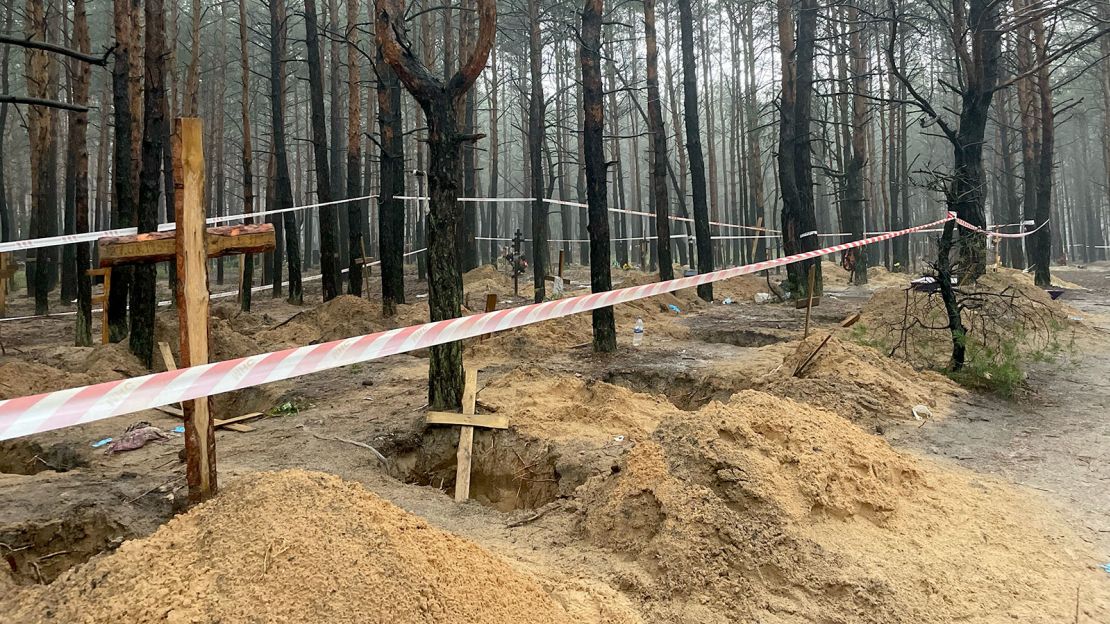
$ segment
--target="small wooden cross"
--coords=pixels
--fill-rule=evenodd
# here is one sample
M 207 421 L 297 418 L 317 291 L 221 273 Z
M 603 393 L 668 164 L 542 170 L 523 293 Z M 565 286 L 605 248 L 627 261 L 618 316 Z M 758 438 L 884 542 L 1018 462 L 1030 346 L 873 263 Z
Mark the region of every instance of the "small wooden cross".
M 6 298 L 8 290 L 8 280 L 14 276 L 18 267 L 17 263 L 11 262 L 11 253 L 0 253 L 0 314 L 6 312 L 6 307 L 7 303 Z
M 457 467 L 455 491 L 455 502 L 465 502 L 469 497 L 471 472 L 474 426 L 497 429 L 508 429 L 508 416 L 495 414 L 476 414 L 477 369 L 466 368 L 461 413 L 429 411 L 426 417 L 426 424 L 460 425 L 460 436 L 457 454 Z

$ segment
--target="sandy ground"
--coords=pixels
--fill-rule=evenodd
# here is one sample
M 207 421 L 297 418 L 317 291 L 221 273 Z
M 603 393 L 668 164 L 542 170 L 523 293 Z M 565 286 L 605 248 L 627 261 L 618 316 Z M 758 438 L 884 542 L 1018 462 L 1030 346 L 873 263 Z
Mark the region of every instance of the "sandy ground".
M 465 564 L 483 568 L 482 556 L 509 563 L 524 592 L 541 588 L 543 608 L 534 621 L 631 622 L 1012 622 L 1110 622 L 1110 576 L 1095 567 L 1110 560 L 1105 380 L 1110 373 L 1110 345 L 1095 329 L 1068 361 L 1034 368 L 1021 399 L 1005 402 L 855 351 L 853 343 L 822 354 L 794 384 L 781 381 L 807 345 L 799 342 L 805 314 L 792 306 L 751 304 L 754 280 L 717 289 L 738 293 L 736 305 L 700 305 L 687 294 L 675 294 L 679 315 L 655 304 L 618 312 L 618 353 L 600 356 L 588 352 L 588 317 L 511 332 L 468 347 L 468 360 L 481 366 L 479 402 L 510 417 L 510 431 L 476 433 L 474 485 L 469 505 L 452 503 L 456 430 L 423 426 L 427 361 L 418 353 L 357 365 L 219 399 L 219 417 L 250 409 L 271 412 L 249 433 L 217 432 L 217 451 L 224 494 L 256 500 L 277 526 L 291 521 L 280 502 L 283 482 L 257 481 L 259 471 L 305 469 L 339 475 L 480 551 Z M 18 621 L 65 621 L 61 602 L 108 614 L 125 589 L 99 596 L 87 590 L 100 571 L 158 566 L 142 546 L 204 540 L 171 524 L 114 563 L 110 553 L 125 541 L 149 535 L 186 505 L 179 439 L 109 456 L 89 445 L 142 419 L 169 430 L 176 419 L 154 410 L 44 434 L 0 449 L 0 550 L 14 573 L 0 576 L 0 606 L 17 609 Z M 61 349 L 72 326 L 66 321 L 49 319 L 4 324 L 1 366 L 34 363 L 68 375 L 125 375 L 121 362 Z M 256 311 L 248 316 L 224 314 L 230 345 L 260 349 L 326 333 L 321 312 L 295 319 L 303 310 L 256 295 Z M 1090 290 L 1067 294 L 1090 326 L 1109 328 L 1110 272 L 1093 268 L 1061 274 Z M 828 297 L 813 312 L 813 339 L 823 337 L 864 304 L 872 290 L 827 281 Z M 328 516 L 315 535 L 287 534 L 286 540 L 337 540 L 349 530 Z M 276 575 L 330 565 L 328 552 L 311 549 Z M 238 511 L 227 505 L 178 517 L 185 527 L 208 514 L 223 527 Z M 492 290 L 513 301 L 503 275 L 483 275 L 478 300 Z M 257 548 L 233 561 L 269 571 L 271 554 Z M 249 524 L 226 548 L 240 548 L 269 527 Z M 631 349 L 631 325 L 642 316 L 648 328 L 644 347 Z M 451 621 L 416 604 L 412 614 L 392 621 Z M 922 424 L 911 419 L 910 406 L 929 401 L 935 416 Z M 319 613 L 303 621 L 352 621 L 355 612 Z M 443 596 L 444 591 L 410 583 L 391 587 Z M 175 621 L 156 609 L 131 619 Z M 352 441 L 371 444 L 388 459 L 384 464 Z M 391 562 L 429 555 L 397 550 Z M 252 621 L 235 610 L 221 621 Z M 346 486 L 327 483 L 319 498 Z M 883 285 L 901 283 L 896 276 L 882 275 Z M 24 381 L 1 378 L 16 391 Z M 260 582 L 252 570 L 240 583 Z

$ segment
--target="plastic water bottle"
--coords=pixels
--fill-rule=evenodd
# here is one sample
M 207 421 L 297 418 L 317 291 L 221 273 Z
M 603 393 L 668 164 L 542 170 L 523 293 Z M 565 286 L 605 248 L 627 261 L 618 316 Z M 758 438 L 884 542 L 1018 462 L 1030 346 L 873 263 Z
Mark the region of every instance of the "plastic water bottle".
M 640 347 L 643 341 L 644 329 L 644 324 L 642 319 L 638 318 L 633 329 L 633 341 L 632 343 L 634 347 Z

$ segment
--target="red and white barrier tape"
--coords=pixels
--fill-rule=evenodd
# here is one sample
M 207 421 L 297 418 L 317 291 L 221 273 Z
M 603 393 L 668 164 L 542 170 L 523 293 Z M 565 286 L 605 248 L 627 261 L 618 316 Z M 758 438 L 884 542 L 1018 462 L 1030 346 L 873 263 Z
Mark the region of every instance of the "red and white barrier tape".
M 1003 238 L 1024 238 L 1040 230 L 1048 224 L 1049 220 L 1043 222 L 1035 228 L 1024 232 L 1014 233 L 1005 233 L 993 231 L 981 228 L 970 223 L 958 217 L 954 217 L 954 213 L 949 213 L 955 219 L 956 223 L 964 228 L 987 235 L 988 237 Z M 1026 225 L 1024 223 L 1016 225 Z M 998 227 L 1007 227 L 1005 226 L 995 226 Z
M 0 440 L 8 439 L 80 424 L 196 398 L 232 391 L 504 330 L 748 274 L 886 240 L 940 224 L 952 217 L 898 231 L 781 258 L 689 277 L 434 322 L 329 342 L 82 387 L 0 401 Z

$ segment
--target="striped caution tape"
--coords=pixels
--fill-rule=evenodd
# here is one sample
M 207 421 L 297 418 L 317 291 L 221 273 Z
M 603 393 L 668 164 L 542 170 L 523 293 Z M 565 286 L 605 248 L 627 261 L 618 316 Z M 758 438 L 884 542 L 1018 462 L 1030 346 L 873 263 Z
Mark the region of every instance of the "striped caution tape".
M 91 422 L 115 416 L 183 401 L 246 388 L 523 326 L 761 271 L 840 251 L 863 246 L 939 225 L 953 216 L 946 216 L 943 220 L 785 257 L 699 275 L 428 323 L 334 341 L 115 381 L 0 401 L 0 440 L 8 439 Z

